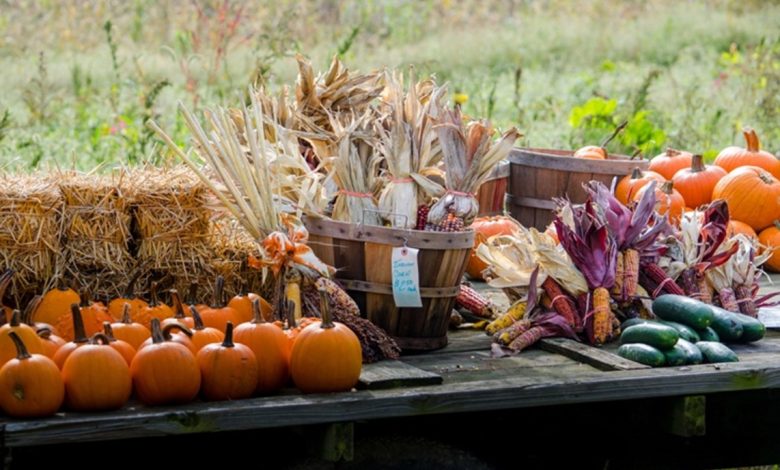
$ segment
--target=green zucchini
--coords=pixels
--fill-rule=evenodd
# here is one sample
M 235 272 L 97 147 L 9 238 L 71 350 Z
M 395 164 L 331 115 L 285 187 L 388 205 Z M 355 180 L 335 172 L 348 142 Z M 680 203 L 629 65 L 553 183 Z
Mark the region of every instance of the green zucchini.
M 618 355 L 626 359 L 653 367 L 660 367 L 664 365 L 666 360 L 663 352 L 649 345 L 638 343 L 634 343 L 632 344 L 624 344 L 619 347 L 617 351 Z
M 733 362 L 738 362 L 739 360 L 737 355 L 733 351 L 723 344 L 718 342 L 705 341 L 701 341 L 695 344 L 703 355 L 706 362 L 710 363 Z
M 696 343 L 701 339 L 696 331 L 686 325 L 677 322 L 669 321 L 662 320 L 661 323 L 675 328 L 678 332 L 681 339 L 684 339 L 692 343 Z
M 708 327 L 704 329 L 697 331 L 701 341 L 720 342 L 720 339 L 717 333 L 712 329 L 712 328 Z M 699 341 L 695 342 L 698 343 Z
M 664 352 L 667 365 L 672 366 L 689 365 L 700 364 L 703 360 L 702 353 L 696 345 L 680 337 L 680 339 L 673 348 Z
M 734 318 L 741 323 L 743 329 L 743 333 L 739 340 L 740 343 L 746 343 L 758 341 L 763 338 L 766 332 L 766 327 L 762 322 L 755 318 L 739 313 L 733 313 Z
M 685 296 L 670 294 L 666 294 L 655 299 L 652 304 L 653 313 L 658 317 L 664 320 L 678 322 L 686 325 L 697 330 L 703 329 L 709 326 L 713 318 L 712 310 L 709 305 L 697 300 Z
M 672 348 L 677 342 L 680 336 L 677 330 L 673 327 L 656 322 L 646 322 L 648 323 L 637 324 L 624 329 L 620 338 L 621 344 L 642 343 L 664 350 Z
M 743 325 L 736 317 L 734 313 L 716 306 L 710 306 L 713 313 L 713 319 L 710 325 L 711 328 L 715 331 L 722 342 L 727 343 L 738 342 L 743 334 Z

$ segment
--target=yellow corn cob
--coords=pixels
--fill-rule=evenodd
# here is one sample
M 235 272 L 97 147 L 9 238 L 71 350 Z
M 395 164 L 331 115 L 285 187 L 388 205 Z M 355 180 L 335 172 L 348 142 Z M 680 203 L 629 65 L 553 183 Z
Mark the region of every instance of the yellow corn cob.
M 616 257 L 615 272 L 615 281 L 613 286 L 610 292 L 613 297 L 617 298 L 621 298 L 623 293 L 624 277 L 624 256 L 623 252 L 618 252 Z
M 606 288 L 600 287 L 593 290 L 593 344 L 598 345 L 602 345 L 610 338 L 612 331 L 611 307 L 609 297 L 609 293 Z
M 623 280 L 623 291 L 625 299 L 631 299 L 637 294 L 640 257 L 638 251 L 634 249 L 626 249 L 622 256 Z
M 531 322 L 527 319 L 517 321 L 508 327 L 496 333 L 493 337 L 495 342 L 505 346 L 509 345 L 513 341 L 531 327 Z
M 294 270 L 289 270 L 285 276 L 285 300 L 293 302 L 294 308 L 293 317 L 296 324 L 302 317 L 301 280 L 301 274 Z
M 492 335 L 503 329 L 508 327 L 515 322 L 523 318 L 526 312 L 527 304 L 525 300 L 519 300 L 512 304 L 507 311 L 494 321 L 490 322 L 486 328 L 486 332 L 488 335 Z

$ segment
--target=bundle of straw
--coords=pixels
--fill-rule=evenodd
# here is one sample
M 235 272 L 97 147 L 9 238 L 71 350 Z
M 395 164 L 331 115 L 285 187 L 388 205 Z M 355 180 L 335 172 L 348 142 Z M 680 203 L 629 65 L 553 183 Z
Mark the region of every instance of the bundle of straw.
M 479 209 L 475 194 L 479 187 L 489 176 L 492 170 L 508 155 L 520 134 L 514 126 L 504 133 L 499 141 L 493 145 L 491 141 L 493 130 L 487 121 L 472 121 L 465 127 L 459 106 L 453 110 L 445 109 L 440 113 L 435 126 L 444 157 L 446 172 L 446 191 L 443 197 L 432 206 L 428 215 L 428 223 L 435 225 L 439 224 L 450 214 L 463 219 L 467 226 L 478 215 Z
M 0 268 L 13 270 L 12 294 L 18 305 L 23 305 L 25 300 L 48 289 L 55 281 L 55 275 L 59 275 L 58 266 L 60 249 L 59 240 L 62 204 L 61 196 L 55 179 L 41 175 L 14 176 L 3 175 L 0 180 Z

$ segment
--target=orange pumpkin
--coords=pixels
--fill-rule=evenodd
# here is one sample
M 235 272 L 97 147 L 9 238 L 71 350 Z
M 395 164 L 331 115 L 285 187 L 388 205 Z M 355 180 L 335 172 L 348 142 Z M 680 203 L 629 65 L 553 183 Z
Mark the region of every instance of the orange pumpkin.
M 53 357 L 54 362 L 61 370 L 67 358 L 73 351 L 89 342 L 89 339 L 86 334 L 81 311 L 82 311 L 78 304 L 71 304 L 71 311 L 72 331 L 74 331 L 74 336 L 73 340 L 66 343 L 59 348 Z
M 693 155 L 689 152 L 668 148 L 665 152 L 654 157 L 650 161 L 648 169 L 657 173 L 667 180 L 671 180 L 677 172 L 682 169 L 691 167 Z
M 640 189 L 651 181 L 656 181 L 660 184 L 666 180 L 661 175 L 653 171 L 643 171 L 638 167 L 633 169 L 631 174 L 622 178 L 616 187 L 615 191 L 615 195 L 618 200 L 624 204 L 628 204 L 628 202 L 632 200 L 633 195 Z
M 475 232 L 474 248 L 472 249 L 466 270 L 469 276 L 475 279 L 483 279 L 481 272 L 487 268 L 487 264 L 476 255 L 476 248 L 481 244 L 486 242 L 489 237 L 496 235 L 510 235 L 519 230 L 519 223 L 511 217 L 501 216 L 493 217 L 480 217 L 476 219 L 471 226 Z
M 202 384 L 201 393 L 206 400 L 222 400 L 246 398 L 252 395 L 257 386 L 258 365 L 254 353 L 248 346 L 233 342 L 233 323 L 227 322 L 223 343 L 212 343 L 207 345 L 200 350 L 196 358 L 201 372 Z
M 224 332 L 228 321 L 238 324 L 238 314 L 234 309 L 226 305 L 224 299 L 224 278 L 221 276 L 217 276 L 215 284 L 214 296 L 211 306 L 201 311 L 200 312 L 204 325 L 212 327 Z
M 193 335 L 192 331 L 185 326 L 177 323 L 171 323 L 161 327 L 161 331 L 163 336 L 166 341 L 174 342 L 182 345 L 188 348 L 193 354 L 193 356 L 197 354 L 198 350 L 191 339 Z M 137 349 L 140 350 L 148 346 L 154 344 L 152 336 Z M 173 332 L 173 330 L 178 330 L 177 332 Z
M 306 327 L 295 339 L 291 353 L 290 369 L 293 382 L 303 393 L 320 393 L 348 391 L 358 382 L 362 365 L 362 355 L 360 343 L 356 335 L 345 325 L 331 320 L 326 292 L 325 288 L 319 288 L 322 320 Z
M 11 332 L 8 337 L 13 343 L 17 351 L 16 357 L 10 360 L 0 368 L 0 408 L 6 414 L 13 417 L 22 418 L 42 417 L 52 415 L 60 408 L 63 402 L 65 390 L 59 368 L 46 356 L 39 354 L 30 354 L 24 343 L 15 332 Z
M 104 322 L 104 334 L 108 341 L 108 345 L 120 353 L 127 363 L 128 367 L 131 363 L 136 353 L 136 349 L 125 341 L 117 339 L 114 334 L 111 324 L 107 322 Z
M 39 306 L 36 310 L 33 317 L 33 322 L 41 322 L 53 325 L 58 325 L 61 319 L 64 318 L 70 322 L 70 306 L 75 303 L 77 305 L 81 303 L 81 299 L 78 293 L 71 288 L 65 288 L 58 286 L 45 293 Z
M 716 158 L 714 164 L 722 168 L 727 172 L 730 172 L 737 168 L 745 166 L 756 166 L 762 168 L 770 173 L 776 178 L 780 179 L 780 160 L 770 153 L 760 149 L 760 143 L 758 137 L 753 129 L 749 128 L 744 128 L 743 133 L 746 143 L 746 148 L 742 148 L 734 146 L 727 147 L 720 152 Z
M 116 338 L 126 342 L 135 349 L 139 348 L 143 342 L 150 338 L 151 334 L 150 330 L 143 325 L 132 320 L 131 315 L 131 305 L 127 302 L 123 309 L 123 313 L 120 322 L 116 322 L 111 324 L 112 329 Z
M 591 146 L 585 146 L 578 149 L 573 153 L 573 157 L 578 158 L 592 159 L 599 160 L 605 160 L 607 157 L 607 153 L 605 148 L 598 146 L 589 145 Z
M 195 357 L 190 349 L 183 345 L 175 342 L 165 340 L 161 329 L 159 320 L 155 318 L 152 322 L 152 344 L 144 348 L 139 349 L 130 367 L 133 383 L 138 400 L 147 405 L 159 405 L 191 402 L 198 394 L 201 383 L 201 372 Z
M 769 249 L 773 250 L 772 256 L 768 259 L 764 265 L 768 270 L 775 272 L 780 272 L 780 221 L 774 221 L 773 225 L 761 231 L 758 236 L 759 243 Z
M 260 299 L 261 308 L 264 318 L 268 319 L 272 318 L 273 309 L 267 301 L 257 294 L 248 292 L 246 282 L 242 281 L 241 285 L 242 287 L 241 292 L 232 298 L 228 303 L 228 307 L 233 308 L 237 315 L 238 324 L 252 321 L 253 317 L 252 304 L 255 299 Z
M 167 318 L 173 317 L 174 313 L 172 308 L 159 300 L 158 295 L 158 282 L 151 282 L 150 293 L 150 303 L 145 307 L 140 309 L 139 313 L 133 317 L 137 321 L 148 328 L 150 328 L 152 319 L 156 318 L 161 321 Z
M 249 347 L 255 355 L 258 367 L 257 392 L 261 394 L 273 393 L 284 387 L 289 378 L 289 340 L 280 327 L 264 320 L 260 299 L 253 299 L 253 321 L 237 326 L 234 333 L 235 341 Z
M 205 326 L 200 315 L 194 306 L 190 306 L 191 315 L 194 321 L 194 326 L 192 330 L 192 335 L 191 340 L 195 347 L 196 351 L 200 351 L 203 347 L 210 344 L 222 342 L 225 338 L 225 333 L 215 328 Z
M 713 199 L 724 199 L 728 205 L 730 216 L 747 224 L 758 232 L 772 224 L 774 220 L 780 219 L 780 182 L 768 172 L 761 168 L 753 166 L 744 166 L 732 171 L 718 182 L 713 191 Z
M 712 201 L 712 192 L 715 186 L 727 173 L 725 170 L 717 166 L 705 165 L 702 156 L 697 154 L 692 157 L 692 163 L 690 168 L 685 168 L 678 171 L 671 180 L 674 182 L 674 188 L 680 193 L 688 207 L 697 208 Z
M 40 339 L 43 350 L 43 354 L 52 359 L 60 347 L 67 343 L 65 340 L 55 334 L 51 328 L 47 327 L 36 328 L 36 332 Z
M 755 240 L 758 240 L 758 236 L 754 229 L 748 225 L 743 222 L 736 220 L 732 219 L 728 221 L 727 230 L 727 239 L 732 237 L 738 234 L 742 234 L 747 236 Z
M 655 186 L 656 202 L 655 210 L 661 215 L 668 214 L 670 222 L 674 224 L 678 223 L 685 209 L 685 201 L 678 191 L 674 187 L 673 181 L 667 181 L 659 186 Z M 636 202 L 640 201 L 644 192 L 648 190 L 652 186 L 648 185 L 640 189 L 635 195 L 634 200 Z
M 176 289 L 171 289 L 170 292 L 173 305 L 174 316 L 166 319 L 162 320 L 161 325 L 164 327 L 169 324 L 174 323 L 179 323 L 184 325 L 191 329 L 194 325 L 193 318 L 186 316 L 185 310 L 179 294 Z
M 19 310 L 14 310 L 10 322 L 0 327 L 0 365 L 4 364 L 17 356 L 18 352 L 15 344 L 9 336 L 10 332 L 15 332 L 27 346 L 28 351 L 32 354 L 44 354 L 44 349 L 40 339 L 33 328 L 21 322 L 21 314 Z
M 103 331 L 103 322 L 108 321 L 110 322 L 114 320 L 108 313 L 107 309 L 102 302 L 93 302 L 88 291 L 84 291 L 81 296 L 82 300 L 80 306 L 82 320 L 85 328 L 86 335 L 89 336 Z M 74 340 L 73 322 L 71 318 L 65 317 L 60 317 L 59 321 L 54 325 L 60 336 L 67 341 Z
M 141 298 L 135 295 L 135 283 L 137 280 L 138 274 L 129 280 L 126 290 L 122 297 L 112 299 L 108 304 L 108 311 L 114 320 L 118 320 L 122 318 L 124 313 L 124 306 L 126 303 L 130 305 L 130 315 L 135 318 L 140 312 L 140 311 L 148 306 L 147 302 Z
M 62 375 L 65 386 L 66 403 L 69 408 L 78 411 L 100 411 L 118 409 L 126 403 L 132 393 L 132 384 L 129 367 L 124 357 L 116 350 L 109 345 L 110 340 L 101 333 L 97 333 L 90 342 L 73 351 L 66 360 L 62 368 Z

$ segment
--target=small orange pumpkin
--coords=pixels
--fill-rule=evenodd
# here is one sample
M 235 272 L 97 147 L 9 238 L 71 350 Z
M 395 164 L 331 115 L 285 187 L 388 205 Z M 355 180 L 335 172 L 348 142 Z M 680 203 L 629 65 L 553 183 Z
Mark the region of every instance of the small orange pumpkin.
M 4 364 L 0 370 L 0 408 L 6 414 L 13 417 L 22 418 L 44 417 L 55 414 L 63 403 L 65 390 L 63 381 L 59 369 L 52 360 L 42 354 L 30 354 L 24 343 L 15 332 L 11 332 L 8 337 L 13 343 L 17 351 L 17 356 Z
M 154 318 L 152 322 L 152 345 L 139 349 L 130 367 L 133 383 L 138 400 L 147 405 L 159 405 L 191 402 L 198 394 L 201 383 L 201 373 L 196 359 L 191 350 L 179 343 L 165 340 L 158 319 Z
M 476 250 L 479 245 L 486 242 L 487 239 L 495 235 L 510 235 L 516 232 L 520 229 L 518 222 L 511 217 L 503 216 L 497 216 L 493 217 L 479 217 L 473 222 L 471 227 L 475 232 L 474 246 L 471 252 L 466 270 L 469 276 L 475 279 L 482 279 L 482 271 L 487 268 L 487 264 L 476 255 Z
M 770 153 L 760 149 L 760 144 L 758 136 L 753 129 L 745 127 L 742 132 L 746 142 L 746 148 L 731 146 L 722 150 L 715 159 L 714 164 L 722 168 L 727 172 L 730 172 L 737 168 L 745 166 L 756 166 L 762 168 L 770 173 L 776 178 L 780 179 L 780 160 Z
M 62 368 L 62 375 L 65 386 L 66 403 L 69 408 L 78 411 L 101 411 L 118 409 L 126 403 L 132 393 L 132 384 L 129 367 L 124 357 L 116 350 L 109 345 L 110 341 L 103 333 L 97 333 L 90 342 L 73 351 L 67 358 Z
M 128 367 L 131 363 L 136 353 L 136 349 L 124 340 L 120 340 L 115 337 L 111 324 L 107 322 L 104 322 L 104 334 L 108 341 L 108 345 L 120 353 L 127 363 Z
M 348 391 L 358 382 L 362 366 L 362 355 L 360 343 L 356 335 L 345 325 L 331 320 L 326 292 L 325 288 L 319 288 L 322 320 L 306 327 L 295 339 L 291 353 L 290 369 L 293 382 L 303 393 L 320 393 Z
M 658 155 L 652 158 L 649 163 L 648 169 L 657 173 L 667 180 L 671 180 L 677 172 L 682 169 L 691 167 L 693 155 L 689 152 L 667 148 L 664 153 Z
M 201 393 L 206 400 L 222 400 L 246 398 L 252 395 L 257 386 L 258 365 L 254 353 L 248 346 L 233 342 L 233 323 L 227 322 L 223 343 L 212 343 L 204 346 L 199 352 L 196 358 L 201 372 L 202 384 Z
M 189 306 L 194 323 L 191 340 L 197 351 L 199 351 L 208 344 L 219 343 L 225 339 L 225 333 L 215 328 L 205 326 L 200 315 L 194 306 Z
M 138 274 L 129 280 L 128 285 L 122 297 L 112 299 L 108 304 L 108 310 L 113 319 L 118 320 L 122 318 L 124 313 L 124 306 L 126 303 L 130 305 L 130 315 L 135 318 L 140 312 L 140 311 L 148 306 L 147 302 L 141 298 L 135 295 L 135 283 L 137 280 Z
M 35 312 L 33 319 L 34 322 L 40 322 L 52 325 L 58 325 L 61 319 L 64 318 L 70 322 L 70 307 L 73 303 L 77 304 L 81 304 L 81 299 L 78 293 L 70 287 L 57 286 L 46 292 L 43 297 L 41 303 Z
M 252 303 L 256 299 L 260 299 L 261 308 L 264 318 L 271 318 L 273 310 L 271 306 L 267 301 L 257 294 L 253 293 L 247 291 L 247 282 L 242 280 L 241 285 L 241 291 L 228 302 L 228 307 L 233 308 L 237 315 L 238 324 L 252 321 L 253 317 Z
M 166 319 L 162 320 L 161 325 L 164 327 L 169 324 L 174 323 L 179 323 L 184 325 L 191 329 L 193 328 L 194 324 L 193 318 L 186 315 L 180 295 L 176 289 L 171 289 L 170 292 L 173 303 L 174 316 Z
M 724 199 L 728 205 L 730 216 L 747 224 L 758 232 L 771 225 L 776 220 L 780 219 L 780 182 L 768 172 L 761 168 L 753 166 L 743 166 L 735 169 L 719 181 L 713 191 L 713 199 Z
M 728 221 L 726 238 L 728 239 L 738 234 L 742 234 L 747 236 L 755 240 L 758 240 L 758 236 L 754 229 L 748 225 L 743 222 L 733 219 Z
M 775 220 L 772 226 L 766 228 L 759 233 L 758 237 L 759 243 L 769 249 L 773 250 L 773 254 L 766 262 L 764 266 L 771 271 L 776 272 L 780 272 L 780 221 Z
M 198 350 L 191 339 L 193 335 L 192 331 L 184 325 L 176 323 L 170 323 L 163 327 L 161 325 L 161 331 L 163 336 L 166 341 L 174 342 L 182 345 L 186 347 L 195 355 L 197 354 Z M 137 349 L 140 350 L 153 344 L 153 339 L 151 336 Z M 177 332 L 173 332 L 173 330 L 178 330 Z
M 680 219 L 686 206 L 683 197 L 675 190 L 673 181 L 667 181 L 658 187 L 655 187 L 656 201 L 656 205 L 655 209 L 660 215 L 668 214 L 670 222 L 676 225 Z M 652 185 L 647 185 L 639 190 L 634 198 L 636 202 L 640 201 L 644 192 L 648 190 Z
M 36 329 L 36 332 L 40 339 L 43 350 L 43 354 L 52 359 L 56 353 L 66 342 L 65 340 L 55 334 L 50 327 L 41 327 Z
M 692 163 L 690 168 L 685 168 L 678 171 L 672 179 L 675 188 L 683 198 L 687 206 L 693 208 L 697 208 L 703 205 L 710 203 L 712 199 L 712 193 L 715 186 L 727 173 L 724 169 L 718 166 L 706 165 L 704 164 L 702 155 L 697 154 L 692 157 Z
M 108 314 L 108 310 L 102 302 L 93 302 L 89 291 L 85 290 L 81 296 L 82 300 L 80 305 L 81 315 L 87 337 L 103 331 L 103 322 L 108 321 L 113 321 L 112 317 Z M 54 325 L 60 336 L 67 341 L 74 339 L 73 323 L 71 318 L 65 317 L 60 317 L 59 321 Z
M 236 327 L 234 335 L 236 342 L 246 345 L 253 351 L 258 364 L 257 393 L 266 394 L 276 392 L 285 386 L 289 379 L 289 351 L 290 347 L 288 338 L 278 325 L 264 321 L 260 299 L 254 299 L 252 303 L 254 317 L 251 322 L 244 323 Z
M 154 317 L 161 321 L 167 318 L 173 317 L 174 313 L 172 308 L 159 300 L 158 293 L 158 281 L 151 282 L 150 293 L 150 301 L 146 307 L 140 309 L 139 313 L 133 317 L 137 321 L 148 328 L 150 329 L 151 321 Z
M 79 305 L 75 303 L 71 305 L 72 331 L 74 331 L 74 336 L 73 340 L 66 343 L 59 348 L 53 357 L 55 363 L 61 370 L 67 358 L 73 351 L 89 342 L 89 339 L 86 334 L 81 312 Z
M 18 352 L 15 344 L 9 336 L 10 332 L 15 332 L 25 344 L 29 352 L 33 354 L 44 354 L 44 348 L 39 337 L 33 328 L 21 322 L 21 312 L 18 310 L 14 310 L 10 322 L 0 327 L 0 365 L 4 364 L 17 356 Z
M 217 276 L 215 284 L 214 295 L 211 307 L 205 309 L 200 312 L 204 325 L 212 327 L 224 332 L 228 321 L 238 324 L 237 312 L 232 308 L 226 305 L 224 299 L 224 278 L 221 276 Z
M 618 200 L 624 204 L 628 204 L 628 202 L 632 200 L 634 194 L 645 185 L 652 181 L 656 181 L 660 184 L 666 180 L 661 175 L 653 171 L 643 171 L 637 167 L 633 169 L 631 174 L 622 178 L 616 187 L 615 191 L 615 195 Z
M 132 320 L 131 315 L 131 304 L 125 303 L 121 320 L 122 321 L 111 324 L 112 329 L 116 338 L 126 342 L 135 349 L 138 349 L 142 343 L 151 337 L 151 331 L 143 325 Z
M 607 159 L 607 153 L 605 148 L 598 146 L 589 145 L 591 146 L 585 146 L 578 149 L 573 153 L 573 157 L 578 158 L 590 159 L 599 160 L 603 160 Z

